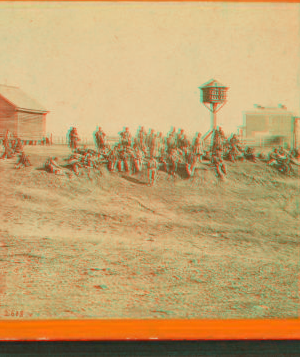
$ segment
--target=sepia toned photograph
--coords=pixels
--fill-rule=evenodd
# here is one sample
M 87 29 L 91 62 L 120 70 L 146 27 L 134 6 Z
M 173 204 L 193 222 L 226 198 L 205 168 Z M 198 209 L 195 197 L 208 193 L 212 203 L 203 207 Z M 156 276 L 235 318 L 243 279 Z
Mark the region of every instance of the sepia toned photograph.
M 75 319 L 247 319 L 298 318 L 299 307 L 300 177 L 300 4 L 270 3 L 174 2 L 27 2 L 0 2 L 0 223 L 0 320 Z

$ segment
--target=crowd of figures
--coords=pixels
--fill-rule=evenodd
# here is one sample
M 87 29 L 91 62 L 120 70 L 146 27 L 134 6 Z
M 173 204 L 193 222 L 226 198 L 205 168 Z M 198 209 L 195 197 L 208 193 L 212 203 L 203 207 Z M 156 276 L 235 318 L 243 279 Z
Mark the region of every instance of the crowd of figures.
M 223 180 L 227 174 L 226 161 L 249 161 L 254 163 L 259 160 L 273 167 L 282 173 L 289 175 L 292 171 L 292 165 L 299 165 L 300 150 L 279 147 L 274 149 L 267 155 L 260 153 L 256 154 L 255 148 L 243 145 L 235 134 L 226 137 L 222 129 L 217 127 L 212 133 L 209 142 L 203 142 L 201 133 L 196 133 L 193 139 L 189 140 L 183 129 L 176 131 L 173 127 L 167 136 L 153 130 L 146 131 L 143 127 L 139 128 L 136 134 L 132 136 L 128 127 L 119 133 L 119 140 L 112 145 L 108 144 L 103 130 L 99 127 L 94 134 L 96 149 L 91 149 L 80 144 L 80 140 L 77 130 L 74 126 L 68 133 L 68 140 L 72 155 L 65 159 L 67 165 L 59 165 L 57 157 L 49 157 L 44 164 L 46 170 L 57 175 L 73 175 L 79 175 L 83 168 L 90 178 L 91 169 L 101 174 L 101 167 L 106 165 L 109 172 L 125 172 L 132 175 L 138 174 L 147 169 L 148 185 L 153 186 L 157 179 L 159 169 L 168 173 L 168 177 L 175 178 L 180 170 L 184 172 L 186 177 L 193 177 L 197 168 L 204 164 L 210 165 L 219 179 Z M 19 154 L 16 168 L 26 167 L 30 165 L 29 157 L 23 151 L 22 139 L 16 138 L 11 138 L 8 132 L 3 140 L 4 152 L 0 158 L 11 158 Z
M 27 155 L 25 155 L 23 147 L 23 141 L 19 138 L 11 135 L 11 133 L 7 130 L 5 137 L 2 140 L 2 144 L 4 149 L 2 154 L 0 157 L 0 159 L 9 159 L 13 158 L 17 156 L 18 157 L 17 162 L 15 166 L 15 168 L 19 168 L 31 166 L 30 160 L 29 159 Z
M 99 169 L 100 165 L 106 163 L 110 172 L 116 171 L 120 172 L 124 171 L 131 174 L 139 174 L 146 166 L 148 174 L 148 185 L 153 185 L 157 178 L 158 169 L 162 169 L 171 176 L 175 178 L 179 168 L 185 171 L 187 177 L 194 177 L 195 169 L 204 163 L 211 165 L 219 179 L 223 180 L 227 174 L 226 166 L 224 161 L 249 161 L 254 163 L 259 160 L 273 166 L 280 172 L 290 174 L 292 170 L 292 164 L 299 165 L 298 161 L 300 157 L 299 151 L 281 147 L 274 149 L 266 156 L 261 153 L 256 154 L 254 147 L 244 146 L 235 134 L 226 137 L 221 127 L 213 130 L 209 145 L 205 144 L 200 133 L 196 133 L 193 139 L 189 140 L 184 130 L 172 128 L 166 137 L 160 132 L 156 133 L 152 128 L 147 133 L 144 127 L 140 127 L 135 135 L 131 135 L 128 127 L 119 133 L 119 141 L 112 146 L 107 144 L 105 132 L 99 127 L 94 136 L 95 140 L 96 150 L 92 150 L 87 148 L 79 149 L 80 140 L 76 128 L 72 128 L 69 133 L 69 143 L 73 153 L 68 161 L 76 175 L 81 167 Z

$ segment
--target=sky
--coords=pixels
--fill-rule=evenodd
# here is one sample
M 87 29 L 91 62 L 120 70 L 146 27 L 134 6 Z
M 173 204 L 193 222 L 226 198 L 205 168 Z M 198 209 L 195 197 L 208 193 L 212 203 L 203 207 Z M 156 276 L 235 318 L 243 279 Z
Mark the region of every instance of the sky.
M 79 135 L 89 137 L 98 125 L 109 135 L 115 135 L 127 125 L 133 134 L 139 125 L 167 133 L 171 126 L 184 129 L 190 135 L 197 131 L 205 134 L 210 125 L 210 113 L 200 102 L 199 87 L 213 77 L 228 87 L 228 101 L 218 114 L 218 123 L 227 132 L 236 131 L 243 121 L 242 111 L 252 109 L 254 104 L 269 106 L 283 104 L 296 115 L 300 115 L 300 47 L 299 4 L 271 3 L 144 3 L 62 2 L 0 2 L 0 83 L 19 87 L 37 100 L 50 111 L 47 117 L 47 132 L 57 136 L 65 135 L 70 126 L 77 126 Z

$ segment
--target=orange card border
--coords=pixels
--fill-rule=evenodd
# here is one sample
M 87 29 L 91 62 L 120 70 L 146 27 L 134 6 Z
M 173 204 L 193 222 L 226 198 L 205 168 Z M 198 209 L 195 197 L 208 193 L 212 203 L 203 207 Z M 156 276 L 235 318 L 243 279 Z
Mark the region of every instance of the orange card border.
M 125 319 L 115 320 L 111 320 L 26 320 L 20 321 L 4 320 L 0 321 L 0 340 L 5 341 L 109 341 L 132 340 L 152 341 L 155 340 L 179 340 L 183 341 L 202 340 L 259 340 L 263 339 L 274 340 L 300 340 L 300 319 L 282 319 L 258 320 L 254 319 L 232 320 L 210 320 L 160 319 L 147 320 Z
M 109 341 L 132 340 L 148 341 L 159 340 L 179 340 L 183 341 L 204 340 L 300 340 L 300 319 L 239 319 L 233 320 L 177 319 L 154 319 L 148 320 L 126 319 L 117 319 L 105 320 L 97 319 L 75 320 L 11 320 L 0 320 L 0 341 Z M 300 3 L 300 0 L 248 0 L 244 1 L 238 0 L 227 1 L 222 2 L 239 3 L 243 2 L 256 3 Z M 198 0 L 154 0 L 153 2 L 202 2 Z M 106 2 L 123 2 L 128 0 L 106 0 Z M 132 2 L 152 2 L 147 0 L 131 0 Z M 221 2 L 217 0 L 203 0 L 203 2 Z M 75 0 L 62 0 L 61 2 L 70 1 Z M 37 1 L 48 1 L 46 0 L 33 0 Z M 101 2 L 102 0 L 92 0 Z

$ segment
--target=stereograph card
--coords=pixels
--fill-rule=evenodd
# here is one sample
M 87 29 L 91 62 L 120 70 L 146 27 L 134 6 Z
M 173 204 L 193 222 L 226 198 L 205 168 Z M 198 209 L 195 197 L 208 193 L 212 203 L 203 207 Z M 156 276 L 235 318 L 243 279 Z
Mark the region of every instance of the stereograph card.
M 1 2 L 0 85 L 1 259 L 1 296 L 0 319 L 17 321 L 72 320 L 143 320 L 222 321 L 241 319 L 297 319 L 299 304 L 299 157 L 299 4 L 271 3 L 159 2 Z

